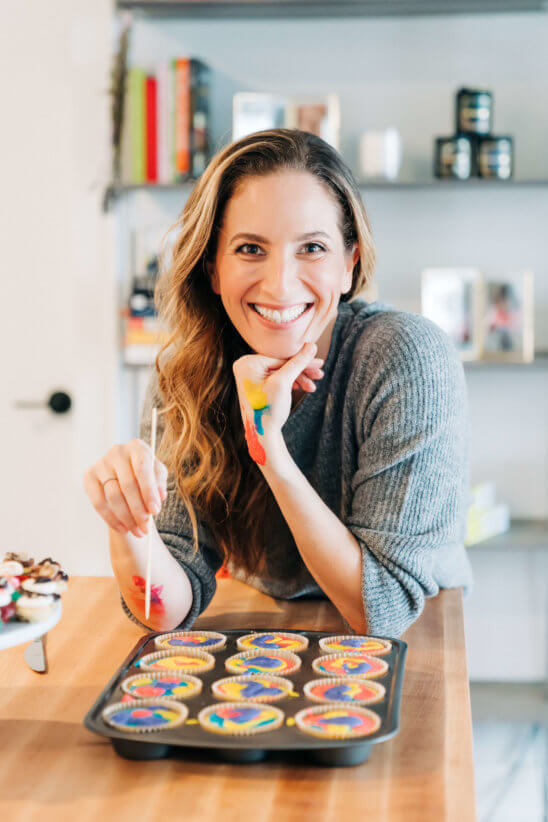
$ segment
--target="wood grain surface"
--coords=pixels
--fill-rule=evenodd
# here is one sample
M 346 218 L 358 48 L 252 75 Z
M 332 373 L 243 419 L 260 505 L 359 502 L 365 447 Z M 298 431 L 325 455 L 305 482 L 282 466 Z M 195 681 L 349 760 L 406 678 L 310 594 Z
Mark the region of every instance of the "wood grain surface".
M 460 589 L 442 591 L 436 598 L 427 600 L 423 614 L 402 638 L 409 644 L 402 698 L 400 733 L 393 739 L 374 746 L 368 762 L 349 768 L 329 768 L 308 764 L 296 754 L 276 753 L 257 765 L 226 764 L 216 761 L 205 752 L 178 754 L 176 758 L 147 762 L 125 760 L 115 753 L 109 741 L 83 728 L 83 717 L 143 632 L 121 610 L 115 578 L 72 578 L 63 599 L 63 617 L 47 638 L 49 673 L 37 675 L 24 664 L 24 645 L 0 652 L 0 799 L 1 819 L 13 821 L 41 819 L 116 822 L 181 819 L 185 822 L 241 822 L 242 818 L 254 822 L 334 822 L 349 820 L 425 822 L 447 820 L 475 822 L 471 716 Z M 335 608 L 327 600 L 277 601 L 239 582 L 221 578 L 213 602 L 194 626 L 204 629 L 240 628 L 329 630 L 342 631 L 343 624 Z

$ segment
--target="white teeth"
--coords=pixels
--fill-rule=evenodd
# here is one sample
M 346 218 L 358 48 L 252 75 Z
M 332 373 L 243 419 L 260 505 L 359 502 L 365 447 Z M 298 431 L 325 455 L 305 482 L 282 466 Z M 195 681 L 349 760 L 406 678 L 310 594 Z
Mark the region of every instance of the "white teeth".
M 307 304 L 303 304 L 283 311 L 273 310 L 254 304 L 255 310 L 262 316 L 275 322 L 282 323 L 292 321 L 302 314 L 307 309 Z

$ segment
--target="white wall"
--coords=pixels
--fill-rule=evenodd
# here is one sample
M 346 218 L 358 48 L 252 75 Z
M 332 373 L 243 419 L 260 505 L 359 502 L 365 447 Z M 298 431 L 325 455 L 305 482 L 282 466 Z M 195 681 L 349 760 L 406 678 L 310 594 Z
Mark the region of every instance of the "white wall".
M 3 515 L 2 542 L 4 549 L 27 551 L 38 560 L 49 555 L 60 561 L 70 574 L 110 572 L 105 525 L 92 508 L 81 487 L 84 469 L 100 457 L 114 437 L 113 412 L 115 393 L 114 351 L 117 341 L 110 245 L 105 239 L 106 222 L 101 212 L 102 191 L 110 173 L 108 91 L 110 62 L 111 0 L 60 0 L 46 4 L 37 0 L 4 0 L 0 5 L 0 95 L 3 115 L 0 142 L 2 161 L 2 186 L 0 230 L 3 307 L 0 342 L 3 358 L 0 408 L 3 439 L 0 490 Z M 45 401 L 53 390 L 66 389 L 74 402 L 69 415 L 55 415 L 45 407 L 25 410 L 15 409 L 15 400 Z
M 188 53 L 206 60 L 214 69 L 212 101 L 214 146 L 219 147 L 230 140 L 232 92 L 250 90 L 292 93 L 315 91 L 339 93 L 341 104 L 341 151 L 357 175 L 359 135 L 366 129 L 396 125 L 403 137 L 404 155 L 400 179 L 409 180 L 431 174 L 434 138 L 454 133 L 455 91 L 462 86 L 490 88 L 494 95 L 494 133 L 514 136 L 516 179 L 548 179 L 548 153 L 543 150 L 548 134 L 548 51 L 548 14 L 537 13 L 499 15 L 296 21 L 211 22 L 137 19 L 130 48 L 130 63 L 152 67 L 157 60 Z M 535 316 L 537 349 L 548 349 L 548 187 L 459 188 L 395 191 L 365 189 L 363 196 L 371 218 L 378 255 L 377 278 L 380 298 L 406 310 L 419 311 L 420 270 L 425 266 L 476 265 L 492 276 L 516 268 L 530 268 L 536 273 Z M 501 500 L 509 502 L 513 516 L 548 517 L 548 382 L 544 370 L 524 372 L 514 369 L 467 371 L 472 421 L 472 480 L 495 479 Z M 476 679 L 542 679 L 546 669 L 546 553 L 491 552 L 485 547 L 470 550 L 476 579 L 475 593 L 465 603 L 470 670 Z M 159 195 L 141 193 L 123 207 L 125 220 L 149 222 L 173 222 L 183 206 L 181 194 L 172 192 Z M 507 668 L 506 648 L 520 648 L 521 667 L 518 673 Z

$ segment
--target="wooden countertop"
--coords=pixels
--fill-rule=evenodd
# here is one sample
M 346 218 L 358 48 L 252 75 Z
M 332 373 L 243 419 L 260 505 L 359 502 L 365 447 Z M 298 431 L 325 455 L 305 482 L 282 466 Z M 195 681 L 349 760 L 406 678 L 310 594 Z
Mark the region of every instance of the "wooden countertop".
M 115 578 L 72 578 L 63 599 L 63 616 L 47 638 L 49 673 L 39 675 L 28 668 L 23 657 L 24 645 L 0 652 L 0 737 L 2 744 L 0 775 L 0 807 L 4 820 L 43 819 L 115 822 L 183 819 L 187 822 L 239 822 L 242 816 L 257 822 L 333 822 L 361 818 L 377 822 L 386 820 L 474 822 L 475 816 L 471 715 L 464 640 L 461 590 L 446 590 L 427 602 L 423 614 L 402 638 L 408 643 L 399 732 L 392 740 L 374 745 L 368 762 L 349 768 L 329 768 L 305 763 L 296 755 L 274 754 L 261 763 L 246 765 L 217 762 L 202 754 L 148 762 L 124 760 L 115 753 L 110 742 L 83 728 L 83 717 L 143 632 L 122 613 Z M 237 581 L 221 578 L 213 601 L 194 626 L 204 629 L 238 628 L 344 630 L 336 609 L 327 600 L 283 601 L 273 599 Z

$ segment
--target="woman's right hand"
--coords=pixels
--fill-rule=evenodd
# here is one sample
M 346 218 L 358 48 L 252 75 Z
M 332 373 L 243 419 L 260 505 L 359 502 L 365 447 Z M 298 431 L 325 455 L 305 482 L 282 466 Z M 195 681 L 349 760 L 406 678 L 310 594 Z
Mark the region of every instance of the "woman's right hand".
M 127 443 L 113 445 L 103 457 L 85 471 L 83 481 L 84 489 L 96 510 L 108 526 L 122 534 L 126 534 L 130 530 L 135 536 L 142 537 L 147 532 L 150 514 L 156 515 L 167 495 L 167 468 L 153 453 L 151 448 L 144 440 L 134 439 Z

